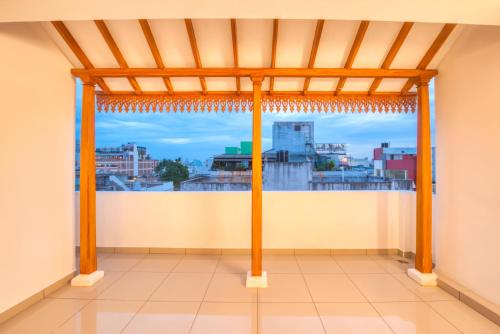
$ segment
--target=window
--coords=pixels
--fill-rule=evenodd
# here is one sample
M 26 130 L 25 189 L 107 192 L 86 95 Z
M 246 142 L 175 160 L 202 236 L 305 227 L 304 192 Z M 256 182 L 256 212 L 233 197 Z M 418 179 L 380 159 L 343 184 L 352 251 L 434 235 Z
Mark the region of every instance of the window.
M 96 137 L 96 184 L 99 191 L 251 191 L 252 159 L 252 114 L 248 112 L 202 113 L 172 113 L 96 113 L 95 121 Z M 263 190 L 268 191 L 324 191 L 347 190 L 414 190 L 416 173 L 416 114 L 394 113 L 275 113 L 264 112 L 262 118 Z M 81 103 L 77 101 L 76 190 L 79 186 L 79 138 Z M 81 100 L 81 85 L 77 84 L 77 98 Z M 431 111 L 434 112 L 433 97 L 431 93 Z

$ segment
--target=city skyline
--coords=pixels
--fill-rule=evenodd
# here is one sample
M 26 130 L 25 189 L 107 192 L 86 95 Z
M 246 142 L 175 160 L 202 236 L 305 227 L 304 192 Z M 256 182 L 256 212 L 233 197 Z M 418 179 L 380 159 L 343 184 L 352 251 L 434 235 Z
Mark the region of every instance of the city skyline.
M 216 113 L 212 112 L 196 113 L 101 113 L 97 112 L 95 120 L 96 136 L 96 147 L 115 146 L 130 142 L 147 147 L 153 158 L 160 159 L 173 159 L 178 157 L 191 160 L 196 159 L 205 160 L 223 152 L 225 146 L 237 146 L 242 141 L 251 141 L 252 114 L 248 112 Z M 392 146 L 416 147 L 416 131 L 417 121 L 416 114 L 394 113 L 383 114 L 333 113 L 274 113 L 264 112 L 262 118 L 263 151 L 272 148 L 272 124 L 276 121 L 313 121 L 315 125 L 315 143 L 346 143 L 348 153 L 355 157 L 372 159 L 374 147 L 379 147 L 381 142 L 390 141 Z M 81 86 L 77 84 L 77 115 L 76 134 L 79 139 Z M 434 146 L 434 86 L 432 82 L 431 87 L 431 109 L 433 144 Z

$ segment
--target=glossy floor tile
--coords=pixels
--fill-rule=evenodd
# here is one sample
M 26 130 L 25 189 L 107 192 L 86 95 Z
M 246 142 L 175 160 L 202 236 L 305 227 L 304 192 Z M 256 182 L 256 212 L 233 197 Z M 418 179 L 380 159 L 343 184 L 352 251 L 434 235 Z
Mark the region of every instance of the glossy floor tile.
M 447 319 L 462 332 L 468 334 L 478 333 L 487 334 L 500 334 L 500 326 L 498 326 L 466 305 L 456 300 L 452 301 L 444 301 L 430 302 L 429 304 L 434 310 Z
M 207 290 L 210 281 L 213 274 L 207 273 L 171 273 L 152 295 L 151 300 L 162 301 L 202 301 Z
M 344 273 L 340 267 L 337 263 L 331 256 L 309 256 L 297 256 L 297 261 L 299 266 L 302 273 L 307 274 L 337 274 Z
M 373 305 L 396 334 L 405 334 L 409 333 L 426 334 L 458 334 L 461 332 L 424 302 L 393 302 L 389 303 L 373 303 Z
M 241 334 L 252 334 L 257 333 L 257 303 L 219 303 L 203 302 L 197 315 L 190 333 L 195 334 L 232 334 L 236 333 Z
M 96 333 L 103 334 L 120 334 L 125 327 L 139 309 L 143 303 L 139 301 L 136 302 L 126 301 L 93 300 L 75 315 L 56 330 L 54 333 L 59 334 L 68 334 L 79 333 L 92 334 Z
M 372 306 L 368 303 L 318 303 L 316 306 L 327 333 L 342 334 L 363 334 L 367 333 L 374 334 L 389 334 L 393 333 L 389 327 Z
M 217 273 L 236 273 L 245 274 L 249 270 L 251 266 L 251 262 L 250 255 L 222 255 L 218 263 L 216 270 Z
M 385 302 L 408 301 L 419 301 L 420 299 L 400 282 L 390 274 L 354 274 L 349 275 L 353 282 L 360 290 L 363 295 L 371 302 Z
M 72 287 L 67 284 L 0 326 L 0 333 L 40 334 L 49 333 L 110 333 L 143 334 L 166 333 L 184 334 L 195 333 L 273 333 L 284 334 L 305 333 L 351 334 L 428 333 L 500 334 L 500 327 L 456 299 L 438 287 L 421 287 L 406 275 L 407 264 L 398 262 L 398 256 L 265 255 L 263 269 L 268 271 L 268 289 L 245 288 L 246 273 L 250 268 L 250 256 L 243 255 L 103 254 L 99 254 L 100 267 L 106 267 L 104 278 L 92 287 Z
M 325 332 L 315 306 L 313 303 L 263 303 L 259 305 L 259 333 L 270 334 L 280 333 L 295 334 L 324 334 Z
M 169 272 L 180 262 L 183 257 L 182 255 L 168 254 L 152 254 L 147 256 L 142 259 L 135 265 L 131 268 L 131 271 L 161 272 Z
M 302 275 L 298 274 L 268 274 L 268 287 L 263 289 L 259 289 L 259 302 L 312 302 L 312 299 Z
M 37 303 L 0 326 L 0 333 L 5 334 L 50 333 L 70 318 L 86 305 L 90 302 L 88 300 L 66 299 L 53 299 L 47 298 Z
M 304 276 L 314 302 L 366 302 L 366 299 L 359 290 L 345 274 L 305 274 Z
M 143 300 L 147 300 L 155 290 L 162 282 L 168 274 L 164 273 L 138 272 L 127 272 L 110 287 L 107 289 L 97 297 L 98 299 L 113 300 Z
M 127 271 L 137 264 L 142 259 L 147 255 L 145 254 L 110 254 L 101 261 L 98 261 L 98 269 L 106 271 Z
M 146 303 L 135 316 L 122 333 L 127 334 L 163 334 L 167 333 L 176 334 L 188 334 L 198 311 L 201 302 L 151 302 Z
M 212 278 L 205 297 L 205 301 L 214 302 L 257 302 L 257 289 L 250 289 L 246 288 L 246 274 L 236 274 L 216 273 Z
M 49 298 L 63 298 L 86 299 L 96 299 L 99 295 L 113 284 L 125 274 L 125 272 L 106 271 L 104 277 L 93 286 L 87 287 L 75 287 L 68 284 L 57 290 L 50 295 Z
M 184 256 L 173 270 L 173 272 L 180 273 L 213 273 L 218 263 L 220 256 L 206 255 L 188 255 Z

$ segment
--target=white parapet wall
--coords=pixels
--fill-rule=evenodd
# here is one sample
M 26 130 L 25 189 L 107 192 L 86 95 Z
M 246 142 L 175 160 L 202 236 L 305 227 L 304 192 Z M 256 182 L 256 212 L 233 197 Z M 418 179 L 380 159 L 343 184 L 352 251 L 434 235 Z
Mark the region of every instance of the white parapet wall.
M 361 191 L 319 192 L 263 192 L 263 248 L 291 249 L 383 249 L 394 248 L 415 252 L 415 194 L 411 192 L 383 191 L 377 192 Z M 178 248 L 250 248 L 251 233 L 251 201 L 250 192 L 97 192 L 97 246 L 102 247 L 155 247 Z M 76 221 L 78 221 L 78 193 L 76 199 Z

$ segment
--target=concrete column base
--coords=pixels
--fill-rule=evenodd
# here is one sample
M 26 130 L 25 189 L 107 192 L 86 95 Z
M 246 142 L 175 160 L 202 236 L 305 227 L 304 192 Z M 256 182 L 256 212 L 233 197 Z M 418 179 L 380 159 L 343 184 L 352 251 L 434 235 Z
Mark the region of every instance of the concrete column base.
M 246 287 L 249 288 L 268 288 L 267 272 L 262 271 L 261 276 L 252 276 L 251 270 L 247 272 Z
M 104 271 L 96 271 L 90 274 L 81 274 L 77 276 L 74 277 L 71 281 L 71 286 L 91 286 L 95 284 L 98 281 L 103 278 L 104 274 Z
M 437 286 L 437 275 L 434 273 L 422 273 L 416 269 L 414 268 L 410 268 L 407 273 L 410 278 L 411 278 L 418 283 L 423 286 Z

